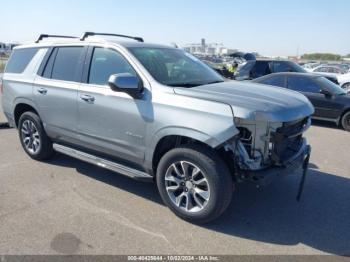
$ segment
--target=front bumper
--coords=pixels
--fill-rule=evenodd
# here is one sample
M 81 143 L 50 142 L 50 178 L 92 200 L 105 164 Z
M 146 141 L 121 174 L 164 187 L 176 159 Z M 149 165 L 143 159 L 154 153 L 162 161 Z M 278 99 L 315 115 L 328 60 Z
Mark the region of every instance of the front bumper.
M 306 139 L 303 139 L 302 145 L 299 150 L 294 156 L 283 163 L 283 165 L 269 167 L 265 169 L 256 171 L 249 171 L 248 175 L 249 179 L 261 186 L 265 186 L 269 184 L 273 181 L 278 177 L 285 176 L 292 174 L 298 173 L 298 172 L 302 173 L 307 168 L 307 164 L 311 151 L 311 146 L 307 144 Z

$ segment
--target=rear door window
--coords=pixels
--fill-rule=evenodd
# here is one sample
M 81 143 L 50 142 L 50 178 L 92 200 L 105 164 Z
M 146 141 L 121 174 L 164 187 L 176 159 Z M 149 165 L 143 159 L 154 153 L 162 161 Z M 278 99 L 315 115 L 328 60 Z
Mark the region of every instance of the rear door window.
M 288 88 L 295 91 L 304 92 L 315 93 L 319 93 L 321 89 L 321 87 L 318 82 L 316 82 L 313 78 L 309 78 L 300 76 L 292 76 L 288 77 Z
M 281 87 L 285 87 L 285 77 L 283 76 L 272 76 L 274 77 L 269 77 L 269 78 L 262 81 L 261 83 L 263 84 L 275 86 Z
M 6 68 L 5 73 L 22 73 L 28 65 L 39 49 L 37 48 L 28 48 L 24 49 L 20 49 L 14 50 L 7 64 Z
M 53 51 L 54 52 L 57 52 L 55 56 L 50 58 L 46 67 L 48 70 L 51 62 L 53 63 L 51 75 L 52 76 L 48 77 L 49 72 L 44 71 L 44 76 L 50 78 L 59 80 L 79 82 L 80 80 L 82 68 L 82 63 L 84 52 L 84 47 L 60 47 Z

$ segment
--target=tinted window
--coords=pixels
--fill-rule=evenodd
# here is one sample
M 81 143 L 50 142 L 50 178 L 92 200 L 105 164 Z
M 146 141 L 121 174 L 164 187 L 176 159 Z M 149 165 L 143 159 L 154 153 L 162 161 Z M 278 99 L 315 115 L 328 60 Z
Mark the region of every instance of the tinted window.
M 106 85 L 110 76 L 114 74 L 125 73 L 129 73 L 136 76 L 136 72 L 122 55 L 115 51 L 110 49 L 99 48 L 95 48 L 93 54 L 90 68 L 89 79 L 88 83 L 102 85 Z
M 79 81 L 79 67 L 81 60 L 83 52 L 83 47 L 63 47 L 58 49 L 57 54 L 55 58 L 54 64 L 52 70 L 51 78 L 60 80 L 69 81 Z
M 305 73 L 306 71 L 302 67 L 295 63 L 290 61 L 274 61 L 273 64 L 273 71 L 274 73 L 283 72 L 301 72 Z
M 329 80 L 324 77 L 317 77 L 315 80 L 319 83 L 320 83 L 323 88 L 324 89 L 328 90 L 330 93 L 338 95 L 345 94 L 346 94 L 346 91 L 339 86 L 340 85 L 335 84 Z
M 255 65 L 251 72 L 252 79 L 253 78 L 255 78 L 266 75 L 271 73 L 270 67 L 269 66 L 269 62 L 265 61 L 256 61 Z
M 304 92 L 319 93 L 320 89 L 321 91 L 321 86 L 316 82 L 314 78 L 311 78 L 299 76 L 290 76 L 288 79 L 288 88 L 297 91 Z
M 285 77 L 283 76 L 275 76 L 271 77 L 260 82 L 263 84 L 272 85 L 274 86 L 285 87 Z
M 7 64 L 6 68 L 6 72 L 9 73 L 22 73 L 30 62 L 39 49 L 35 48 L 31 48 L 29 49 L 22 49 L 14 50 Z
M 46 78 L 51 78 L 51 76 L 53 64 L 54 63 L 57 52 L 57 48 L 55 48 L 51 54 L 49 59 L 46 64 L 45 69 L 42 76 Z
M 323 67 L 322 67 L 315 69 L 314 72 L 327 72 L 327 68 Z

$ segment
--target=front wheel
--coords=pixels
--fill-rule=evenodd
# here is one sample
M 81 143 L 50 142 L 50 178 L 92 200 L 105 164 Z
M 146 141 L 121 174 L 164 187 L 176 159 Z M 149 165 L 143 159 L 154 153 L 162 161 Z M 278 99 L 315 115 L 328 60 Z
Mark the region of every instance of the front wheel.
M 184 147 L 172 149 L 163 156 L 157 168 L 157 186 L 164 203 L 178 216 L 191 222 L 200 223 L 206 223 L 220 216 L 226 209 L 231 202 L 233 190 L 233 184 L 231 175 L 225 163 L 211 150 L 203 146 L 187 146 Z
M 349 131 L 350 131 L 350 111 L 348 112 L 347 112 L 343 115 L 341 120 L 341 124 L 344 130 Z

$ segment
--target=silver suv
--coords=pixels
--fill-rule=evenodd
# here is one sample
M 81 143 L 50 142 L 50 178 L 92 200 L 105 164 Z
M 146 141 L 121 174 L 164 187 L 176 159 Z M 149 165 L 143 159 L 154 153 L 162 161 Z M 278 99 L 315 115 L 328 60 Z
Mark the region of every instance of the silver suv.
M 87 32 L 80 38 L 65 39 L 61 36 L 41 35 L 36 43 L 15 48 L 6 67 L 2 85 L 3 110 L 11 126 L 17 127 L 23 148 L 30 157 L 37 160 L 48 159 L 57 151 L 137 179 L 156 181 L 161 196 L 164 202 L 176 215 L 191 222 L 202 223 L 215 219 L 228 207 L 234 190 L 240 182 L 250 181 L 264 186 L 275 177 L 301 171 L 300 194 L 305 177 L 310 149 L 302 135 L 310 125 L 310 116 L 314 111 L 313 107 L 303 95 L 285 89 L 250 83 L 226 81 L 213 70 L 191 55 L 182 50 L 165 46 L 144 43 L 142 38 L 118 35 L 113 36 L 132 38 L 127 42 L 115 42 L 97 36 L 102 34 Z M 50 37 L 62 37 L 52 42 Z

